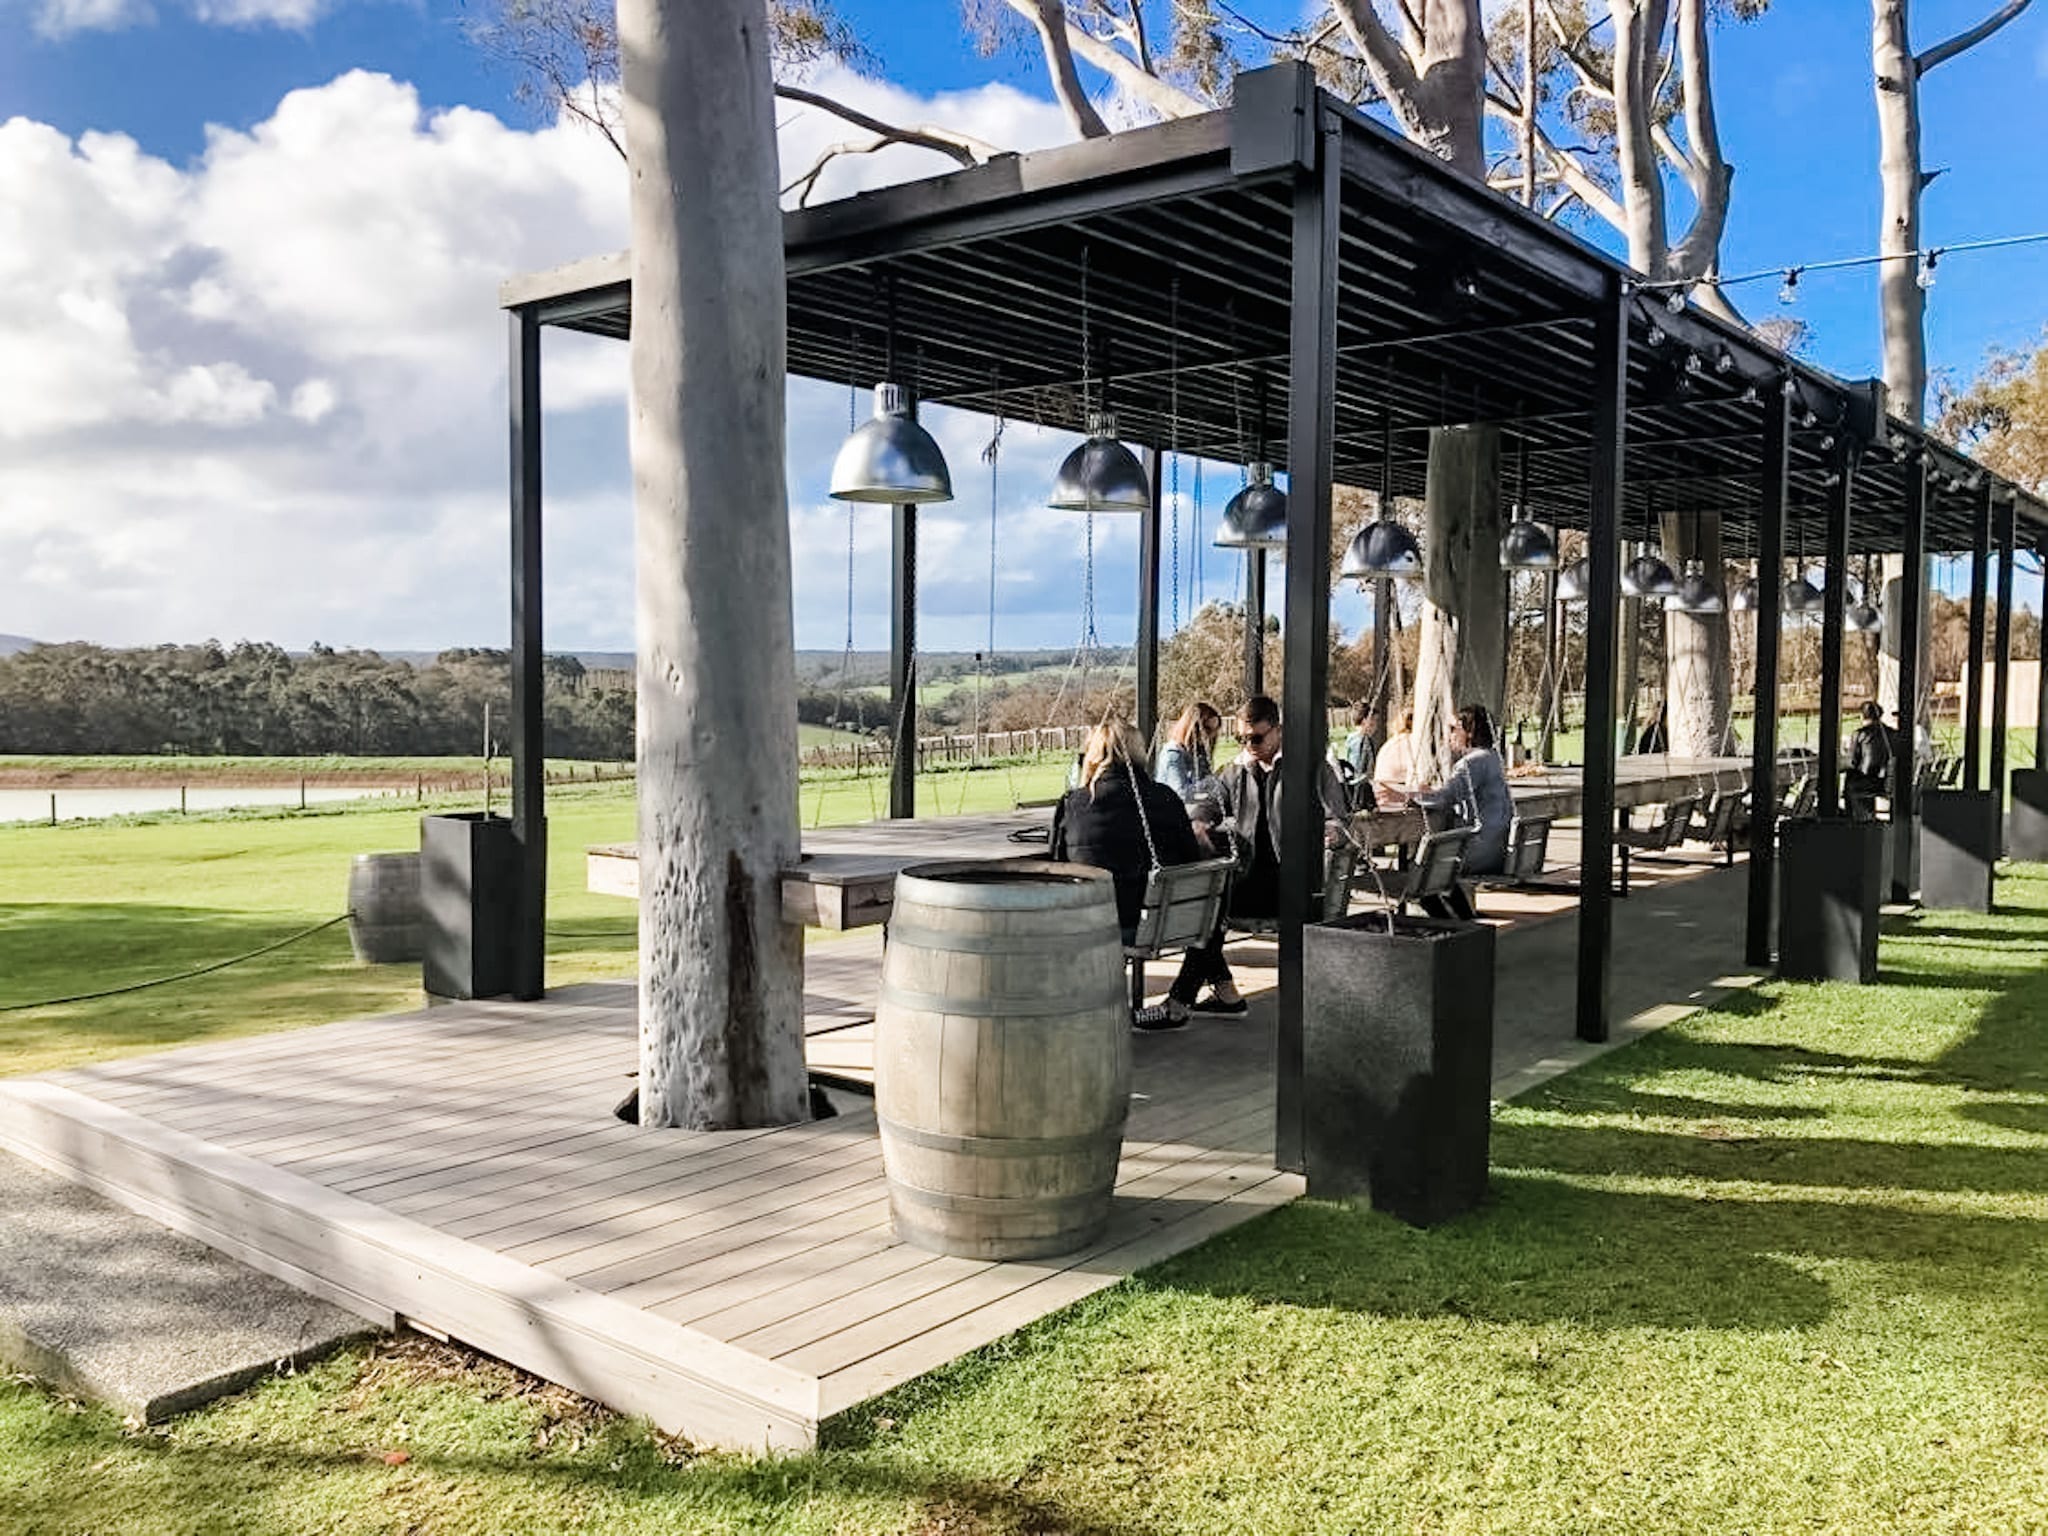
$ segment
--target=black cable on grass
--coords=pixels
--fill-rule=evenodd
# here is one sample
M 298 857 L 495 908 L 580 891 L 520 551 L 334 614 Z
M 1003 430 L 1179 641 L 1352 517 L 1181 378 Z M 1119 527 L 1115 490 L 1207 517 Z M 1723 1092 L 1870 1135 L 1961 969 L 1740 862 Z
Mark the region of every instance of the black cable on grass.
M 132 984 L 81 994 L 23 1003 L 0 1004 L 0 1013 L 26 1011 L 96 1000 L 132 993 L 216 972 L 278 950 L 347 921 L 354 913 L 344 913 L 250 952 L 189 970 Z

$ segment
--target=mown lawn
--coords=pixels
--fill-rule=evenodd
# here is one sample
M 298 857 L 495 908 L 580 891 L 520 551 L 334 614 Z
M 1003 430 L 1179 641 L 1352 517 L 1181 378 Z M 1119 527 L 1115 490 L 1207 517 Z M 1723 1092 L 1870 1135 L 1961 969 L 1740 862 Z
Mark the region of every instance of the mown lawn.
M 41 1071 L 121 1054 L 421 1006 L 418 966 L 361 967 L 353 963 L 345 929 L 336 927 L 228 970 L 159 988 L 67 1006 L 22 1009 L 19 1005 L 114 988 L 245 954 L 345 911 L 349 861 L 355 853 L 418 847 L 418 805 L 367 801 L 306 811 L 147 816 L 93 823 L 0 825 L 0 1075 Z M 633 904 L 585 891 L 584 847 L 632 839 L 635 820 L 632 784 L 556 786 L 549 791 L 549 983 L 555 985 L 632 972 L 636 947 Z M 918 787 L 925 814 L 1008 808 L 1016 800 L 1054 795 L 1063 781 L 1065 762 L 1049 761 L 924 775 Z M 802 785 L 801 810 L 806 826 L 850 822 L 887 814 L 887 781 L 874 774 L 821 774 Z M 428 807 L 475 809 L 475 796 Z
M 1251 1224 L 837 1422 L 820 1454 L 765 1461 L 693 1454 L 489 1363 L 419 1343 L 363 1350 L 148 1433 L 19 1385 L 0 1387 L 0 1520 L 9 1532 L 386 1531 L 1267 1533 L 1272 1532 L 2026 1532 L 2048 1528 L 2048 869 L 2029 868 L 2002 882 L 2000 916 L 1923 915 L 1886 939 L 1879 987 L 1769 985 L 1604 1058 L 1499 1110 L 1493 1200 L 1480 1214 L 1428 1234 L 1349 1208 L 1304 1202 Z

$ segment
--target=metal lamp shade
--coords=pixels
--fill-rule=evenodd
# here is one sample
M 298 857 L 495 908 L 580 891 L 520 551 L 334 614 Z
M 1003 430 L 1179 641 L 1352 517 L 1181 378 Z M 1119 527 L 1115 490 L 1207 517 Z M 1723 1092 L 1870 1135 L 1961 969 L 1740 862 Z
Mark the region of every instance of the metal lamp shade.
M 1759 609 L 1761 601 L 1761 591 L 1758 583 L 1753 577 L 1742 581 L 1729 597 L 1729 606 L 1732 611 L 1747 612 Z
M 1883 616 L 1878 608 L 1867 602 L 1859 602 L 1846 609 L 1845 624 L 1849 631 L 1866 634 L 1879 634 L 1883 628 Z
M 1423 573 L 1421 553 L 1414 535 L 1398 523 L 1385 519 L 1378 519 L 1363 526 L 1348 544 L 1340 570 L 1340 577 L 1367 580 L 1383 578 L 1419 579 Z
M 1561 603 L 1581 602 L 1587 600 L 1590 592 L 1590 560 L 1582 557 L 1562 567 L 1559 575 L 1556 592 L 1556 600 Z
M 1720 590 L 1700 569 L 1690 569 L 1680 582 L 1677 593 L 1665 599 L 1666 611 L 1706 615 L 1726 612 L 1727 604 Z
M 1501 535 L 1499 556 L 1500 566 L 1507 570 L 1547 571 L 1559 568 L 1559 557 L 1556 542 L 1550 529 L 1530 519 L 1512 521 Z
M 835 459 L 830 480 L 831 497 L 859 503 L 916 504 L 950 501 L 954 498 L 947 462 L 931 434 L 908 416 L 908 404 L 901 386 L 884 381 L 875 390 L 875 415 L 849 435 Z
M 1784 583 L 1782 591 L 1782 601 L 1783 611 L 1788 614 L 1801 615 L 1819 613 L 1824 606 L 1825 599 L 1820 589 L 1807 579 L 1803 573 Z
M 1217 548 L 1285 550 L 1287 541 L 1287 495 L 1272 483 L 1272 465 L 1262 463 L 1252 466 L 1250 482 L 1227 503 L 1213 541 Z
M 1088 438 L 1068 455 L 1057 472 L 1048 507 L 1055 510 L 1114 513 L 1144 513 L 1150 508 L 1150 487 L 1141 464 L 1130 449 L 1115 439 L 1115 418 L 1107 413 L 1090 417 Z
M 1657 556 L 1645 554 L 1631 560 L 1621 573 L 1620 586 L 1624 596 L 1636 598 L 1672 597 L 1678 594 L 1679 588 L 1677 578 L 1667 563 Z

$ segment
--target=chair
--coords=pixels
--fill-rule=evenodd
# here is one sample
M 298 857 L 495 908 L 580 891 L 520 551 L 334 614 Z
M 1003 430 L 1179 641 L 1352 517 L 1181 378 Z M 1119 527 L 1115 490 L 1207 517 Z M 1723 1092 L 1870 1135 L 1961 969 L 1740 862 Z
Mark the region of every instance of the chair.
M 1638 829 L 1630 824 L 1628 810 L 1621 811 L 1621 821 L 1616 830 L 1615 842 L 1621 853 L 1621 881 L 1619 894 L 1625 897 L 1630 893 L 1631 852 L 1653 855 L 1666 852 L 1683 842 L 1698 802 L 1698 796 L 1681 796 L 1667 803 L 1658 818 L 1647 828 Z
M 1430 831 L 1421 840 L 1408 873 L 1408 880 L 1395 901 L 1396 914 L 1404 913 L 1410 904 L 1430 897 L 1447 895 L 1455 886 L 1462 867 L 1467 846 L 1477 834 L 1477 828 L 1460 825 Z
M 1941 776 L 1940 787 L 1944 789 L 1953 789 L 1959 784 L 1964 766 L 1963 760 L 1959 755 L 1948 759 Z
M 1145 991 L 1144 962 L 1206 942 L 1220 920 L 1228 881 L 1234 869 L 1234 860 L 1224 857 L 1153 869 L 1149 875 L 1137 923 L 1123 951 L 1129 968 L 1132 1008 L 1144 1007 Z
M 1781 819 L 1798 819 L 1812 816 L 1817 803 L 1818 778 L 1810 773 L 1801 776 L 1795 783 L 1785 801 L 1781 813 Z
M 1718 848 L 1723 852 L 1725 865 L 1732 866 L 1735 860 L 1738 818 L 1747 796 L 1742 790 L 1722 789 L 1716 791 L 1705 813 L 1703 837 L 1710 850 Z
M 1526 883 L 1541 878 L 1547 858 L 1547 848 L 1552 822 L 1550 817 L 1524 817 L 1517 815 L 1510 823 L 1503 875 L 1511 883 Z

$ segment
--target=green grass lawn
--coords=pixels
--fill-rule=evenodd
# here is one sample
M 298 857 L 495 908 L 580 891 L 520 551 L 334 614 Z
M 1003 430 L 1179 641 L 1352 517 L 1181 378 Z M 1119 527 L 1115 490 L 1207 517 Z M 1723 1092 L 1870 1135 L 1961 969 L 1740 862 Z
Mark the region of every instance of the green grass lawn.
M 345 911 L 349 863 L 353 854 L 418 847 L 418 806 L 369 801 L 308 811 L 144 816 L 111 821 L 0 826 L 0 1074 L 34 1072 L 139 1051 L 417 1007 L 421 1001 L 417 966 L 358 967 L 340 926 L 231 969 L 168 986 L 75 1005 L 20 1010 L 18 1004 L 112 988 L 246 953 Z M 633 904 L 585 891 L 584 847 L 632 839 L 636 817 L 630 782 L 549 790 L 549 984 L 631 973 L 636 948 Z M 924 813 L 991 810 L 1056 793 L 1064 780 L 1063 760 L 924 774 L 918 787 Z M 887 814 L 887 779 L 847 772 L 822 774 L 802 786 L 801 812 L 806 825 L 840 824 Z
M 2026 868 L 2002 883 L 1999 916 L 1923 915 L 1885 938 L 1878 987 L 1766 985 L 1552 1082 L 1497 1113 L 1492 1201 L 1478 1214 L 1427 1234 L 1352 1208 L 1303 1202 L 1239 1229 L 834 1423 L 820 1454 L 771 1460 L 694 1454 L 489 1362 L 418 1342 L 363 1349 L 149 1432 L 18 1384 L 0 1386 L 0 1519 L 8 1532 L 665 1532 L 914 1533 L 1619 1532 L 2024 1532 L 2048 1528 L 2048 869 Z

